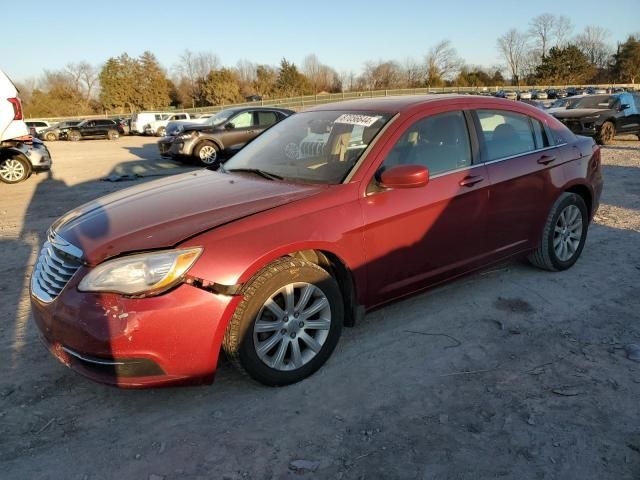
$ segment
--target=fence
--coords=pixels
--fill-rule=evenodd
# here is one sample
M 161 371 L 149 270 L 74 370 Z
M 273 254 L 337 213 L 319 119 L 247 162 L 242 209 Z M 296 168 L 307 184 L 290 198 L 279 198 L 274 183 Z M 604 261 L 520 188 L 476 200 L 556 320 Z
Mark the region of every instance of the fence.
M 372 98 L 389 96 L 435 94 L 451 93 L 472 94 L 491 94 L 501 90 L 508 91 L 543 90 L 551 88 L 562 89 L 569 87 L 568 85 L 538 85 L 532 86 L 456 87 L 430 87 L 399 89 L 373 90 L 312 95 L 238 103 L 224 105 L 179 109 L 166 109 L 158 111 L 196 113 L 215 113 L 223 109 L 252 106 L 267 106 L 287 108 L 302 110 L 307 107 L 346 100 L 362 98 Z M 637 84 L 606 84 L 602 85 L 589 85 L 589 87 L 600 88 L 638 88 Z M 101 114 L 95 114 L 86 117 L 95 118 L 117 118 L 131 115 L 126 113 Z M 28 120 L 44 120 L 52 122 L 83 118 L 83 116 L 75 117 L 53 117 L 33 119 Z M 586 87 L 586 85 L 570 85 L 574 87 Z

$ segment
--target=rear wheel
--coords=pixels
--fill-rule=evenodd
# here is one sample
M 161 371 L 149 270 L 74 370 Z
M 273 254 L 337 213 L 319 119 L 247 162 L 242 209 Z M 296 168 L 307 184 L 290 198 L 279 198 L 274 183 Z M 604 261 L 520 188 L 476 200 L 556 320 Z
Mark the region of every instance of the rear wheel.
M 225 334 L 223 348 L 231 360 L 254 379 L 266 385 L 281 386 L 297 382 L 309 376 L 321 367 L 329 357 L 337 344 L 344 319 L 342 297 L 337 282 L 328 272 L 315 264 L 298 259 L 288 257 L 279 260 L 264 268 L 248 283 L 243 292 L 243 299 L 237 308 Z
M 0 161 L 0 181 L 9 184 L 13 184 L 21 182 L 27 179 L 31 173 L 31 169 L 29 163 L 24 159 L 12 157 Z
M 198 144 L 194 151 L 194 155 L 201 165 L 206 166 L 212 166 L 219 162 L 219 149 L 213 142 L 205 140 Z
M 601 127 L 596 139 L 598 144 L 602 145 L 606 145 L 611 144 L 614 138 L 616 133 L 615 126 L 611 121 L 606 121 Z
M 71 141 L 79 141 L 81 138 L 80 132 L 75 130 L 68 133 L 68 139 Z
M 110 140 L 115 140 L 119 138 L 119 132 L 116 130 L 109 130 L 107 133 L 107 138 Z
M 45 136 L 45 140 L 50 141 L 56 141 L 57 139 L 57 138 L 56 134 L 52 132 L 48 132 Z
M 540 245 L 529 257 L 529 261 L 537 267 L 552 271 L 559 271 L 568 269 L 577 261 L 583 249 L 586 240 L 589 218 L 586 205 L 582 197 L 573 193 L 565 192 L 560 196 L 551 209 L 544 228 Z

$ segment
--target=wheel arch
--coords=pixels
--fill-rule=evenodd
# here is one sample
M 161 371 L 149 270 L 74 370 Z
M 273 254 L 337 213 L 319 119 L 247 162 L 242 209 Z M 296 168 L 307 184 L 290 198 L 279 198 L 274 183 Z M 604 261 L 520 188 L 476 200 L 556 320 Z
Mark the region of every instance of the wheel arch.
M 222 143 L 218 138 L 214 137 L 199 137 L 196 142 L 195 141 L 191 150 L 192 154 L 195 152 L 204 141 L 209 141 L 215 144 L 221 153 L 224 149 L 224 147 Z
M 583 199 L 587 207 L 587 211 L 589 212 L 589 220 L 593 215 L 593 194 L 591 190 L 587 185 L 583 184 L 575 184 L 563 190 L 564 192 L 577 194 Z
M 246 269 L 238 279 L 239 284 L 231 288 L 240 287 L 240 291 L 251 279 L 270 264 L 282 258 L 289 257 L 295 257 L 315 264 L 328 271 L 337 281 L 343 296 L 343 302 L 345 313 L 345 326 L 353 326 L 357 320 L 364 315 L 364 307 L 358 302 L 359 294 L 358 285 L 353 270 L 342 256 L 323 246 L 306 246 L 295 247 L 274 251 L 262 257 Z

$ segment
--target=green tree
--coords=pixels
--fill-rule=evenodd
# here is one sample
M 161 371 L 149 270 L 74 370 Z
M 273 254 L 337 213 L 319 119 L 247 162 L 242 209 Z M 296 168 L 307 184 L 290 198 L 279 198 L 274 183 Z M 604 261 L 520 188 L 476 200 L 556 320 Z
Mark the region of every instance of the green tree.
M 254 90 L 258 96 L 267 97 L 274 93 L 278 77 L 278 73 L 276 69 L 267 65 L 258 65 L 256 69 L 256 77 L 253 83 Z
M 295 64 L 288 62 L 284 57 L 281 62 L 275 87 L 279 95 L 286 97 L 309 94 L 311 90 L 311 88 L 307 79 L 303 74 L 299 72 Z
M 169 83 L 166 75 L 155 56 L 150 51 L 145 51 L 136 62 L 134 70 L 135 74 L 135 102 L 139 108 L 147 110 L 166 107 L 170 103 L 169 90 Z
M 241 98 L 240 93 L 240 87 L 238 81 L 234 72 L 226 68 L 211 71 L 207 76 L 202 88 L 206 100 L 213 105 L 220 105 L 237 102 Z
M 99 77 L 101 89 L 99 99 L 104 108 L 108 110 L 116 110 L 122 112 L 126 110 L 132 112 L 138 108 L 136 98 L 137 62 L 125 53 L 120 56 L 109 58 L 102 68 Z
M 616 80 L 623 82 L 628 82 L 635 83 L 640 80 L 640 34 L 638 37 L 634 36 L 630 36 L 623 44 L 619 45 L 618 50 L 614 57 L 612 68 L 612 72 Z
M 584 53 L 576 45 L 569 45 L 564 48 L 554 47 L 550 49 L 548 54 L 542 61 L 536 70 L 536 78 L 544 83 L 553 84 L 583 83 L 589 80 L 595 73 L 595 67 L 588 59 Z

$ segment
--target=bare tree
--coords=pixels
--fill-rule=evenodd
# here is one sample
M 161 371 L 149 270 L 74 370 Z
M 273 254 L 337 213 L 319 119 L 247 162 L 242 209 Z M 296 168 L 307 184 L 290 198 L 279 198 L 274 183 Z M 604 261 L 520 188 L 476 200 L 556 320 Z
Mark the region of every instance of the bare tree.
M 529 23 L 530 27 L 529 31 L 530 35 L 534 37 L 537 46 L 540 51 L 540 55 L 543 59 L 546 55 L 551 43 L 551 36 L 555 33 L 556 17 L 553 15 L 548 13 L 544 13 L 533 18 Z
M 430 49 L 426 56 L 426 68 L 425 70 L 426 82 L 428 86 L 434 86 L 445 80 L 451 79 L 458 71 L 462 64 L 457 54 L 456 50 L 452 46 L 450 40 L 443 40 Z
M 320 62 L 318 58 L 315 54 L 308 54 L 304 59 L 302 65 L 302 71 L 307 77 L 310 83 L 313 90 L 314 94 L 319 91 L 319 84 L 321 81 L 322 71 L 324 66 Z
M 515 84 L 520 85 L 520 79 L 521 71 L 527 57 L 528 40 L 526 35 L 514 29 L 512 29 L 497 39 L 497 48 L 504 58 L 512 76 L 512 80 Z
M 220 63 L 219 58 L 214 54 L 210 52 L 202 52 L 194 53 L 187 49 L 183 53 L 180 57 L 179 61 L 175 68 L 180 75 L 187 79 L 191 90 L 190 94 L 193 106 L 203 101 L 204 97 L 202 86 L 206 81 L 209 72 L 219 69 Z
M 401 78 L 401 73 L 399 65 L 396 62 L 390 61 L 385 62 L 381 61 L 376 62 L 366 62 L 365 65 L 364 71 L 361 77 L 362 81 L 361 86 L 370 90 L 377 90 L 395 88 L 399 86 Z
M 404 79 L 404 86 L 408 88 L 414 88 L 418 87 L 422 85 L 424 81 L 424 70 L 423 66 L 418 63 L 415 59 L 411 58 L 407 58 L 403 63 L 402 67 Z
M 240 87 L 240 91 L 243 96 L 247 96 L 253 94 L 255 91 L 253 86 L 256 79 L 256 73 L 257 65 L 249 60 L 244 59 L 237 62 L 235 71 L 238 83 Z
M 573 25 L 571 21 L 568 17 L 564 16 L 558 16 L 556 20 L 553 33 L 555 38 L 555 46 L 560 48 L 564 48 L 567 44 L 572 35 Z
M 99 70 L 85 61 L 78 63 L 69 63 L 66 67 L 66 71 L 72 80 L 75 89 L 83 95 L 86 105 L 95 95 L 95 91 L 98 83 Z
M 602 27 L 594 26 L 587 26 L 582 33 L 576 36 L 575 41 L 579 49 L 586 55 L 590 62 L 600 68 L 605 68 L 612 53 L 612 48 L 607 42 L 610 32 Z

